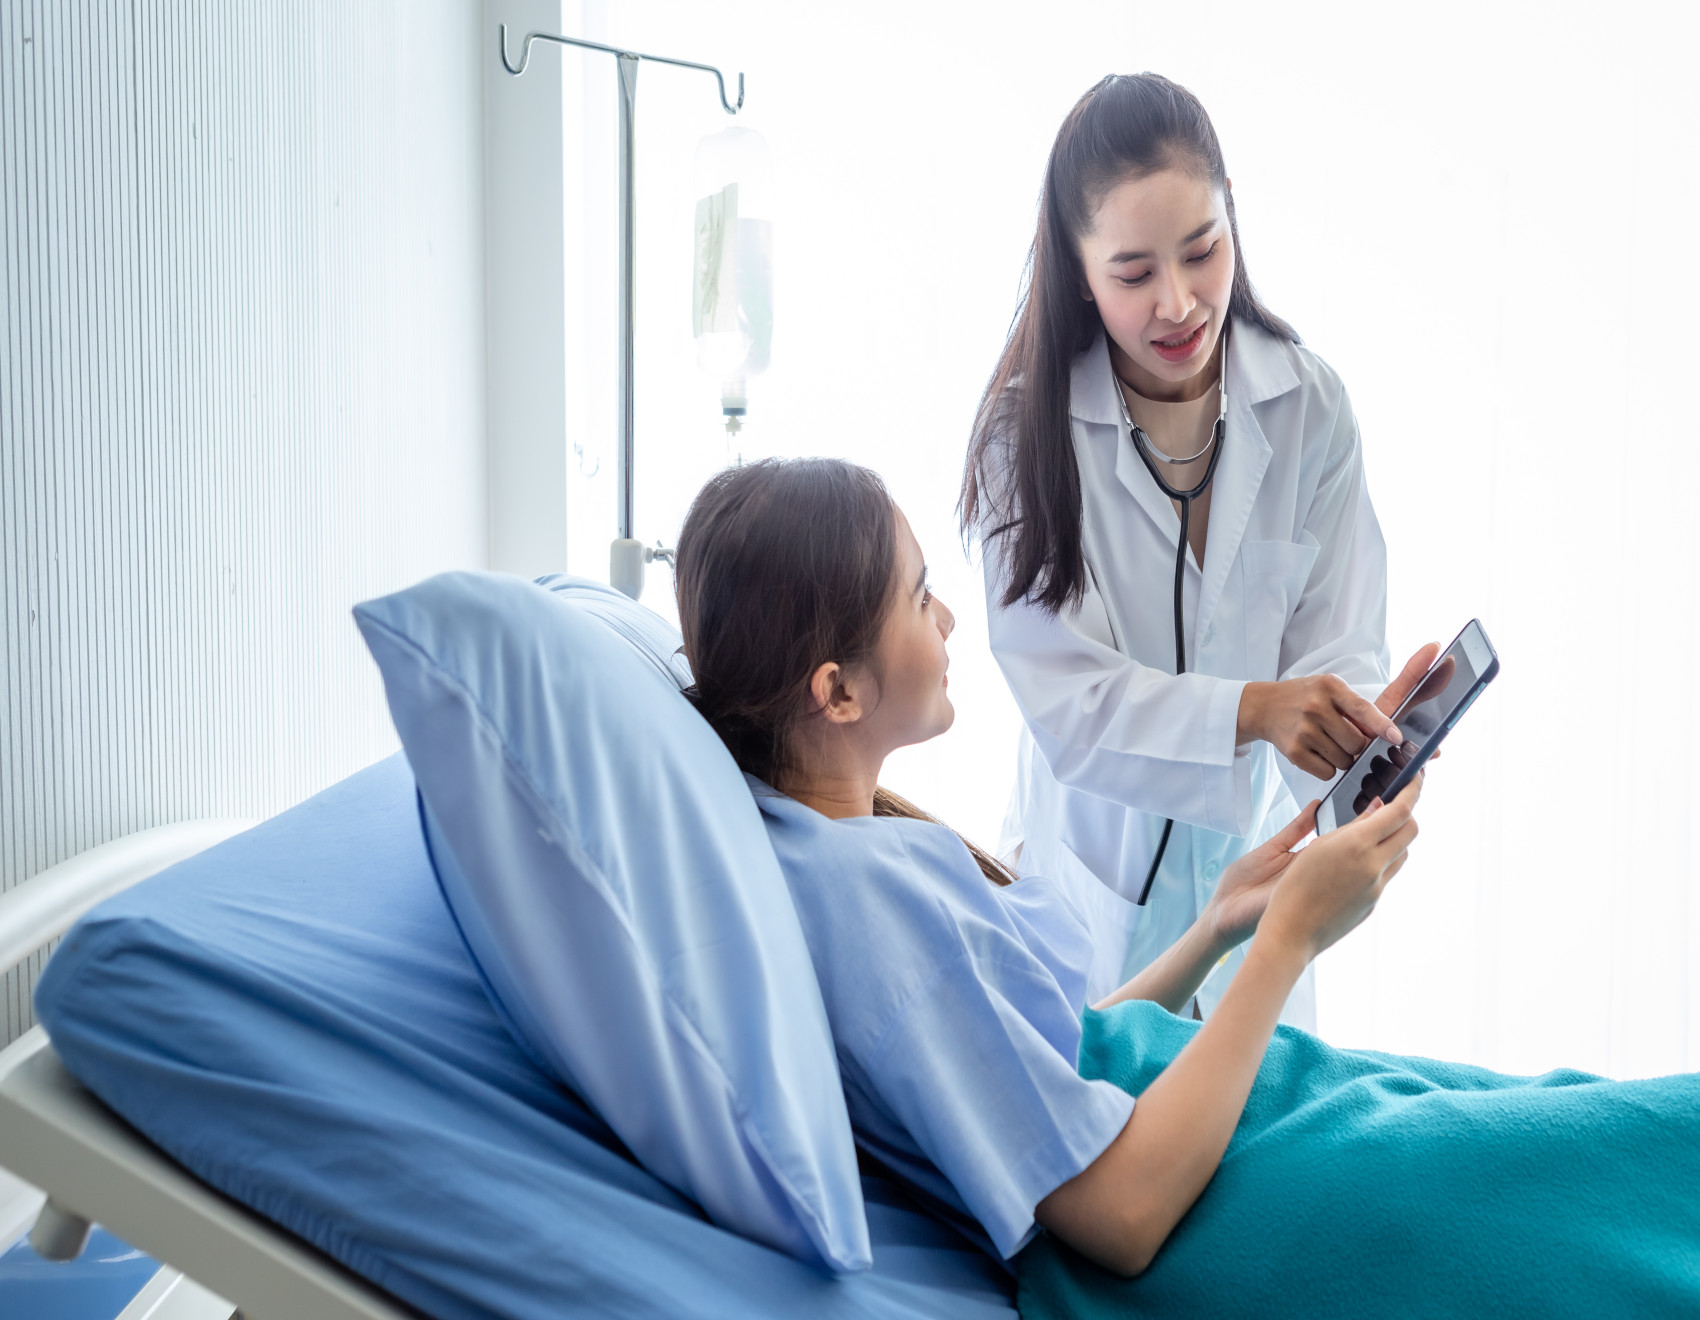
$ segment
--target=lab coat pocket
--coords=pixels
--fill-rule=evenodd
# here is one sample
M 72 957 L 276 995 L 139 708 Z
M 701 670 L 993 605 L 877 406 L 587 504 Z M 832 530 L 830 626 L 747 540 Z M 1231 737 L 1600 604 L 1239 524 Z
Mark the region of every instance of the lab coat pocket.
M 1302 595 L 1319 553 L 1320 543 L 1306 531 L 1299 531 L 1299 541 L 1247 541 L 1241 547 L 1248 678 L 1273 679 L 1279 674 L 1282 637 Z

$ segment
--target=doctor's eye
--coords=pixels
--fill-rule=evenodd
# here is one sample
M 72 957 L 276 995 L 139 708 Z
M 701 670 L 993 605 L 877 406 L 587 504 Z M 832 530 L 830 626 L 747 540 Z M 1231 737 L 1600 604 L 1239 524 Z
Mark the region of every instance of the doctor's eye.
M 921 604 L 924 609 L 931 604 L 934 598 L 932 588 L 930 583 L 924 583 Z
M 1214 255 L 1218 248 L 1220 243 L 1220 238 L 1212 243 L 1206 251 L 1196 256 L 1190 257 L 1187 260 L 1191 263 L 1201 263 L 1209 259 Z

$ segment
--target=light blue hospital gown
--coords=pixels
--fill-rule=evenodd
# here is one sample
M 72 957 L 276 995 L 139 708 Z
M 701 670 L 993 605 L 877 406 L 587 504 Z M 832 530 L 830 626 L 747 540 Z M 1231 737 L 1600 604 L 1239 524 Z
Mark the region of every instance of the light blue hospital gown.
M 1062 893 L 1037 876 L 1000 889 L 986 879 L 959 838 L 944 826 L 913 820 L 866 817 L 832 820 L 749 778 L 796 906 L 824 996 L 854 1135 L 865 1151 L 1007 1259 L 1033 1236 L 1036 1203 L 1097 1159 L 1126 1124 L 1135 1100 L 1110 1082 L 1085 1080 L 1075 1071 L 1091 943 L 1085 925 Z

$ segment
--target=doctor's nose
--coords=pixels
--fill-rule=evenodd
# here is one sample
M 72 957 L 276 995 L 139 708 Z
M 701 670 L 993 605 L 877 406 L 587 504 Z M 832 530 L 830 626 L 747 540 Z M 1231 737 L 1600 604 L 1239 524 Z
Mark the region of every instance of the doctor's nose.
M 1155 316 L 1178 326 L 1184 324 L 1196 306 L 1197 300 L 1175 271 L 1167 271 L 1159 274 L 1156 291 L 1157 299 L 1154 308 Z
M 954 631 L 955 622 L 953 614 L 945 604 L 935 595 L 933 602 L 935 618 L 942 637 L 948 639 Z

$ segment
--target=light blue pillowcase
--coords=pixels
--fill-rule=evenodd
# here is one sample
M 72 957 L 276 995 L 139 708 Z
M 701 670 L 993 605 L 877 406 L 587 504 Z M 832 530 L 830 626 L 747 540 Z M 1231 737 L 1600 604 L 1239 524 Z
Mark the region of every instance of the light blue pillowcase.
M 715 1223 L 830 1269 L 848 1272 L 872 1263 L 856 1157 L 823 1003 L 797 916 L 753 800 L 726 748 L 678 690 L 687 675 L 674 632 L 654 614 L 596 584 L 556 577 L 545 587 L 501 574 L 445 573 L 410 589 L 355 607 L 357 622 L 382 672 L 390 709 L 420 789 L 428 841 L 443 890 L 497 1006 L 520 1041 L 594 1106 L 646 1168 L 700 1204 Z
M 538 584 L 551 592 L 557 600 L 569 602 L 597 619 L 627 642 L 635 652 L 647 659 L 680 690 L 694 681 L 683 652 L 682 637 L 675 628 L 659 615 L 611 586 L 592 579 L 556 573 L 534 579 Z

